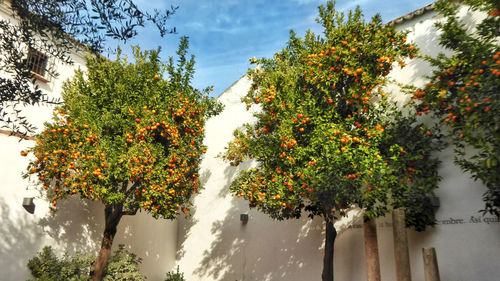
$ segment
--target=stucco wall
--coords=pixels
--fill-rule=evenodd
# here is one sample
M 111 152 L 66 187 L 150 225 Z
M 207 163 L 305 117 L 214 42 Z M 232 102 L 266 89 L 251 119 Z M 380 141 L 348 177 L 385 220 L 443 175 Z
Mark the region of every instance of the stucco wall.
M 251 82 L 243 77 L 218 98 L 225 106 L 224 112 L 207 122 L 205 143 L 209 147 L 202 163 L 201 178 L 206 189 L 195 198 L 196 209 L 191 218 L 180 221 L 178 255 L 180 269 L 185 272 L 187 280 L 299 280 L 294 278 L 313 275 L 322 269 L 315 261 L 321 258 L 321 221 L 296 220 L 277 223 L 257 211 L 250 211 L 245 201 L 236 199 L 229 194 L 228 187 L 240 169 L 250 167 L 254 163 L 248 162 L 236 167 L 231 167 L 217 156 L 232 138 L 233 131 L 244 123 L 252 120 L 252 112 L 246 110 L 240 99 L 248 90 Z M 240 221 L 240 214 L 249 214 L 249 221 L 245 224 Z
M 216 157 L 231 139 L 233 130 L 252 120 L 251 112 L 247 112 L 240 99 L 248 90 L 251 83 L 244 76 L 218 98 L 226 106 L 224 112 L 207 122 L 206 135 L 207 153 L 202 164 L 202 178 L 206 188 L 195 200 L 196 209 L 191 218 L 180 220 L 178 248 L 178 265 L 186 274 L 187 280 L 282 280 L 297 281 L 321 279 L 324 227 L 321 219 L 310 220 L 306 218 L 298 220 L 275 221 L 255 210 L 249 210 L 247 202 L 240 198 L 231 197 L 228 193 L 229 184 L 240 168 L 231 167 Z M 482 217 L 478 212 L 483 206 L 482 195 L 486 188 L 479 182 L 474 182 L 468 174 L 464 174 L 453 162 L 453 153 L 451 148 L 438 154 L 443 162 L 439 171 L 443 179 L 437 192 L 442 204 L 437 212 L 438 225 L 424 232 L 418 233 L 409 229 L 409 244 L 413 280 L 424 280 L 422 252 L 422 247 L 436 247 L 442 281 L 473 280 L 482 281 L 495 280 L 500 274 L 497 257 L 500 250 L 500 223 L 490 215 Z M 336 280 L 366 280 L 365 273 L 363 235 L 359 216 L 352 216 L 335 225 L 340 229 L 335 245 L 335 270 Z M 408 39 L 415 41 L 424 54 L 435 55 L 441 50 L 438 44 L 439 35 L 433 26 L 435 21 L 440 19 L 435 12 L 430 12 L 401 24 L 397 28 L 409 30 Z M 380 252 L 382 280 L 395 281 L 392 227 L 390 216 L 378 220 L 378 239 Z M 425 76 L 432 70 L 426 62 L 415 60 L 408 63 L 407 67 L 392 74 L 398 81 L 418 85 L 425 83 Z M 245 225 L 238 219 L 241 213 L 249 213 L 249 222 Z M 465 9 L 461 11 L 467 20 L 475 21 L 478 15 L 470 15 Z M 244 163 L 242 168 L 246 168 L 253 163 Z M 406 100 L 404 96 L 398 96 L 398 100 Z

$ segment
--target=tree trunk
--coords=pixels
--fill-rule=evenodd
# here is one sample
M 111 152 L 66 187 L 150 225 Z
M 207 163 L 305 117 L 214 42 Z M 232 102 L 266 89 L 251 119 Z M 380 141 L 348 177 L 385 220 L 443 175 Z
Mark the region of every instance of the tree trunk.
M 377 233 L 376 224 L 375 220 L 370 220 L 368 221 L 364 221 L 363 225 L 364 233 L 364 238 L 366 265 L 367 281 L 381 281 L 380 266 L 378 248 Z
M 395 262 L 397 281 L 411 281 L 410 257 L 409 256 L 407 230 L 405 226 L 405 215 L 404 210 L 400 209 L 395 209 L 392 214 L 393 224 L 393 230 Z
M 325 215 L 326 228 L 325 241 L 325 246 L 323 264 L 322 281 L 334 281 L 334 244 L 337 233 L 334 227 L 334 222 L 332 216 Z
M 435 248 L 423 248 L 422 251 L 423 251 L 424 271 L 425 281 L 440 281 L 439 269 L 438 266 Z
M 102 241 L 101 248 L 97 257 L 92 266 L 92 269 L 90 274 L 91 280 L 96 281 L 101 281 L 103 277 L 104 271 L 106 267 L 108 259 L 111 253 L 111 249 L 114 238 L 117 231 L 117 227 L 123 215 L 123 204 L 120 204 L 113 207 L 109 206 L 105 206 L 105 226 L 104 233 Z

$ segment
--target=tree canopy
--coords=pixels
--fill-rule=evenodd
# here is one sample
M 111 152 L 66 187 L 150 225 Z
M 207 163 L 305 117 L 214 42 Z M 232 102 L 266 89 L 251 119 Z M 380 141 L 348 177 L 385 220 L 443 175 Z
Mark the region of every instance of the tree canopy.
M 395 32 L 394 27 L 382 25 L 380 17 L 376 16 L 371 22 L 364 22 L 360 9 L 349 13 L 347 19 L 335 12 L 333 4 L 329 2 L 328 7 L 320 7 L 320 21 L 325 28 L 325 38 L 308 33 L 304 39 L 297 38 L 293 32 L 287 46 L 272 59 L 251 59 L 259 66 L 248 71 L 253 84 L 244 101 L 248 106 L 257 105 L 260 110 L 256 115 L 258 121 L 254 124 L 246 124 L 244 129 L 235 131 L 235 139 L 228 147 L 224 157 L 235 166 L 247 159 L 255 159 L 260 165 L 256 168 L 242 172 L 232 186 L 233 193 L 250 201 L 250 206 L 259 208 L 278 219 L 300 216 L 303 209 L 314 214 L 330 213 L 332 209 L 340 211 L 354 204 L 361 207 L 368 207 L 366 215 L 374 217 L 387 212 L 384 206 L 375 203 L 386 202 L 400 176 L 404 176 L 404 187 L 413 186 L 412 178 L 429 177 L 433 179 L 429 186 L 435 186 L 437 178 L 425 171 L 436 163 L 424 165 L 423 157 L 435 148 L 431 129 L 417 123 L 414 118 L 404 117 L 390 100 L 384 88 L 390 80 L 387 76 L 395 64 L 405 67 L 404 59 L 416 55 L 417 49 L 406 41 L 404 33 Z M 415 184 L 423 188 L 428 183 Z M 404 165 L 405 171 L 399 169 Z
M 164 10 L 155 10 L 149 13 L 141 9 L 131 0 L 116 0 L 108 1 L 94 0 L 90 1 L 82 0 L 65 0 L 61 1 L 43 0 L 16 0 L 6 1 L 0 0 L 0 4 L 6 5 L 11 9 L 14 20 L 0 18 L 0 44 L 2 51 L 0 58 L 0 68 L 8 75 L 0 77 L 0 118 L 1 126 L 24 134 L 34 132 L 34 128 L 25 117 L 20 106 L 26 104 L 37 104 L 41 102 L 48 102 L 57 103 L 58 99 L 49 99 L 40 88 L 37 82 L 37 75 L 33 73 L 33 63 L 29 58 L 29 53 L 38 52 L 51 60 L 55 59 L 64 63 L 72 63 L 71 52 L 77 49 L 88 48 L 96 53 L 104 50 L 106 41 L 111 38 L 124 42 L 137 35 L 137 30 L 149 22 L 158 28 L 160 35 L 176 31 L 167 27 L 167 20 L 176 11 L 177 7 Z M 52 78 L 57 77 L 58 71 L 48 63 L 44 67 L 45 78 Z
M 437 26 L 442 32 L 440 44 L 453 53 L 449 55 L 441 54 L 435 58 L 426 57 L 435 68 L 428 84 L 415 92 L 413 97 L 416 102 L 418 115 L 430 114 L 446 129 L 455 149 L 455 162 L 465 171 L 470 173 L 475 180 L 481 180 L 487 188 L 484 196 L 485 206 L 482 212 L 488 212 L 495 215 L 500 215 L 500 176 L 498 172 L 500 155 L 500 73 L 499 69 L 500 59 L 499 33 L 500 29 L 500 13 L 498 1 L 485 1 L 465 0 L 464 4 L 469 5 L 470 10 L 483 13 L 483 18 L 471 28 L 458 14 L 461 6 L 450 1 L 437 1 L 436 6 L 437 10 L 445 17 L 444 21 L 438 23 Z
M 224 156 L 234 166 L 248 159 L 254 159 L 259 165 L 255 168 L 241 171 L 230 189 L 232 193 L 249 201 L 250 205 L 277 219 L 299 218 L 305 211 L 310 217 L 320 215 L 327 221 L 326 254 L 329 242 L 328 229 L 335 219 L 346 214 L 345 209 L 355 207 L 363 208 L 366 220 L 384 215 L 393 208 L 405 208 L 408 214 L 408 224 L 415 226 L 420 230 L 434 223 L 434 217 L 426 199 L 437 186 L 438 176 L 436 171 L 438 160 L 430 158 L 430 151 L 440 148 L 432 130 L 417 122 L 415 118 L 405 117 L 391 99 L 386 87 L 391 81 L 388 75 L 395 66 L 405 67 L 405 60 L 417 56 L 417 48 L 405 39 L 405 33 L 395 31 L 395 26 L 383 25 L 379 15 L 366 23 L 359 8 L 346 14 L 338 13 L 330 0 L 325 6 L 320 6 L 318 22 L 324 27 L 323 37 L 309 31 L 302 40 L 292 31 L 286 47 L 272 58 L 250 59 L 258 65 L 247 73 L 253 84 L 244 100 L 249 108 L 257 105 L 256 122 L 234 132 L 234 141 L 229 144 Z M 332 280 L 325 268 L 329 266 L 325 263 L 323 280 Z
M 57 202 L 73 195 L 86 199 L 102 202 L 105 206 L 106 226 L 103 244 L 112 242 L 117 225 L 123 215 L 133 214 L 140 208 L 156 218 L 174 219 L 180 212 L 189 212 L 191 196 L 201 189 L 198 172 L 200 160 L 206 149 L 203 144 L 205 120 L 221 111 L 221 105 L 207 96 L 209 87 L 202 92 L 192 87 L 190 83 L 194 72 L 194 58 L 186 58 L 188 42 L 185 37 L 181 40 L 176 63 L 172 57 L 165 65 L 159 61 L 159 50 L 142 52 L 138 48 L 134 49 L 135 63 L 129 63 L 118 54 L 117 60 L 111 62 L 99 56 L 88 56 L 87 61 L 87 72 L 77 71 L 75 77 L 65 84 L 62 96 L 64 102 L 56 108 L 53 121 L 45 124 L 45 130 L 37 136 L 36 145 L 29 150 L 36 157 L 29 163 L 28 174 L 35 175 L 45 190 L 54 210 L 57 206 Z

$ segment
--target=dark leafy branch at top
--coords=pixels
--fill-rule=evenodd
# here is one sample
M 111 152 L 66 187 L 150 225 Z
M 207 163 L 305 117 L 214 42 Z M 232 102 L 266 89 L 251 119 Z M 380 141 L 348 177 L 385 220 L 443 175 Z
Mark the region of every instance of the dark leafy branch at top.
M 0 0 L 0 4 L 11 9 L 13 19 L 0 19 L 0 48 L 2 52 L 0 59 L 0 68 L 8 74 L 0 78 L 0 127 L 24 134 L 33 132 L 35 127 L 25 118 L 20 106 L 28 104 L 33 105 L 41 103 L 58 103 L 58 100 L 51 99 L 42 92 L 36 80 L 49 80 L 58 76 L 58 72 L 51 63 L 55 60 L 69 64 L 73 63 L 70 52 L 76 49 L 88 48 L 91 52 L 104 52 L 106 40 L 113 39 L 126 42 L 138 34 L 138 29 L 145 26 L 148 22 L 153 24 L 162 36 L 168 33 L 176 33 L 175 28 L 167 27 L 167 20 L 174 14 L 178 7 L 171 6 L 168 10 L 154 10 L 150 13 L 142 10 L 130 0 L 20 0 L 4 1 Z M 33 73 L 33 64 L 28 54 L 33 51 L 39 52 L 47 57 L 49 61 L 44 63 L 44 72 L 43 77 Z

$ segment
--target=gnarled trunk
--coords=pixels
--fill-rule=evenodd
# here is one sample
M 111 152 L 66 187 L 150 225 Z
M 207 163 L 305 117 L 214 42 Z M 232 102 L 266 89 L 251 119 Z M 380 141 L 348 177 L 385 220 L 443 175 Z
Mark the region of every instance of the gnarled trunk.
M 323 264 L 322 281 L 334 281 L 334 244 L 337 233 L 334 227 L 334 221 L 333 216 L 329 215 L 324 216 L 326 224 L 325 244 Z
M 105 267 L 106 267 L 108 259 L 111 253 L 111 249 L 114 238 L 117 231 L 117 227 L 123 215 L 123 204 L 119 204 L 113 207 L 109 206 L 105 206 L 105 226 L 104 233 L 102 241 L 101 248 L 97 257 L 92 266 L 90 276 L 93 281 L 101 281 L 103 277 Z

